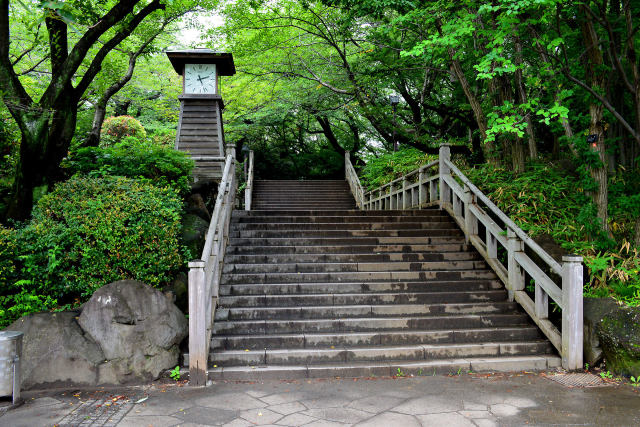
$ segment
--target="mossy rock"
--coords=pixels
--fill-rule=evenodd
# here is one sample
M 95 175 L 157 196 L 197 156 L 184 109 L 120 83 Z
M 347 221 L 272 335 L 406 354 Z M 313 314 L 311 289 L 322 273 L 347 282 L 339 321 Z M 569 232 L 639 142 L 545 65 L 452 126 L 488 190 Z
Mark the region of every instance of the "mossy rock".
M 615 374 L 633 376 L 637 377 L 640 376 L 640 307 L 624 307 L 613 311 L 604 316 L 598 328 L 598 333 L 604 354 L 606 362 L 607 369 Z
M 595 366 L 603 357 L 603 353 L 600 341 L 598 335 L 598 328 L 604 317 L 611 312 L 620 309 L 620 304 L 612 298 L 608 297 L 606 298 L 585 298 L 583 305 L 584 329 L 584 335 L 583 345 L 584 351 L 584 361 L 591 366 Z
M 189 213 L 184 215 L 182 220 L 181 241 L 189 250 L 193 259 L 199 258 L 203 249 L 209 225 L 209 223 L 197 215 Z

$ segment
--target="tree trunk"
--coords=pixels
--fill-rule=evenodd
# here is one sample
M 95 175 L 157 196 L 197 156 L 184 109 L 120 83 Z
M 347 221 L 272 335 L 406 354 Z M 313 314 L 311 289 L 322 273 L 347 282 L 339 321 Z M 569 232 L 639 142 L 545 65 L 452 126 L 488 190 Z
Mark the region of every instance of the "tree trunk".
M 640 247 L 640 218 L 637 218 L 635 224 L 635 231 L 634 242 L 636 247 Z
M 522 138 L 518 137 L 511 141 L 511 145 L 512 165 L 513 171 L 517 174 L 524 172 L 525 166 L 526 156 L 523 143 Z
M 597 185 L 596 192 L 591 196 L 597 208 L 597 215 L 603 231 L 609 234 L 608 219 L 608 184 L 606 151 L 604 133 L 604 127 L 602 122 L 604 104 L 592 102 L 589 109 L 590 116 L 589 133 L 595 139 L 591 144 L 591 149 L 598 155 L 598 164 L 591 166 L 590 173 Z M 582 31 L 588 59 L 588 73 L 591 87 L 596 90 L 604 90 L 606 86 L 607 76 L 601 68 L 604 64 L 603 56 L 599 46 L 599 40 L 590 15 L 585 9 L 590 6 L 582 4 L 584 21 L 582 25 Z
M 96 147 L 99 145 L 101 136 L 101 128 L 105 118 L 106 114 L 106 103 L 102 104 L 99 100 L 95 107 L 94 117 L 91 130 L 84 145 L 88 147 Z
M 48 112 L 36 111 L 28 117 L 21 129 L 21 138 L 20 155 L 16 170 L 13 190 L 15 195 L 9 206 L 8 213 L 9 217 L 20 220 L 27 220 L 30 216 L 34 199 L 34 189 L 46 184 L 50 191 L 56 182 L 60 181 L 63 177 L 63 172 L 60 167 L 60 163 L 67 154 L 75 129 L 77 117 L 76 101 L 74 97 L 70 95 L 63 98 L 64 104 L 58 104 Z

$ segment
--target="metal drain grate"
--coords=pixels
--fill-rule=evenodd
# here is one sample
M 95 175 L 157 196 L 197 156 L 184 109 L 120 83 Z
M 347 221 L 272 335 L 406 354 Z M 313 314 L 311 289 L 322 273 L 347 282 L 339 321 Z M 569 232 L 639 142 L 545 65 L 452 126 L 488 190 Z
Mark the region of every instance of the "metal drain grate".
M 573 373 L 571 374 L 564 374 L 548 375 L 547 378 L 551 380 L 561 384 L 567 387 L 593 387 L 604 386 L 608 385 L 603 379 L 598 376 L 588 373 Z

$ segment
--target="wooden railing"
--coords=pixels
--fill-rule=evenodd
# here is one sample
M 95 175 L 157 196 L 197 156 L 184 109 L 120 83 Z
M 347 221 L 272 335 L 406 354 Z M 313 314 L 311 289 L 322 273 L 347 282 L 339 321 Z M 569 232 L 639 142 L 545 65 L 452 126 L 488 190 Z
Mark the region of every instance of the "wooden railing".
M 191 385 L 205 385 L 207 380 L 207 365 L 213 321 L 219 293 L 219 286 L 226 245 L 228 241 L 230 219 L 234 205 L 237 183 L 235 169 L 235 150 L 232 146 L 228 151 L 218 192 L 201 259 L 189 262 L 188 286 L 189 304 L 189 377 Z
M 448 211 L 464 233 L 466 241 L 472 243 L 506 286 L 510 300 L 519 303 L 561 354 L 563 367 L 570 370 L 581 369 L 583 361 L 583 281 L 582 257 L 574 255 L 564 256 L 562 265 L 558 263 L 493 203 L 451 162 L 449 146 L 445 145 L 440 148 L 439 159 L 364 195 L 364 208 L 377 210 L 418 208 L 437 202 L 440 208 Z M 550 299 L 561 311 L 561 329 L 557 328 L 549 319 L 549 309 Z M 534 287 L 532 299 L 525 290 L 527 275 Z M 427 171 L 438 166 L 438 174 L 427 175 Z M 500 253 L 507 262 L 506 267 L 501 260 Z M 480 227 L 484 228 L 484 233 L 480 234 Z
M 364 194 L 364 209 L 371 210 L 377 210 L 416 209 L 426 207 L 437 203 L 438 197 L 437 189 L 438 183 L 438 175 L 429 175 L 430 170 L 439 165 L 437 161 L 423 166 L 411 172 L 382 186 Z
M 247 211 L 251 210 L 252 199 L 252 195 L 254 172 L 254 153 L 252 149 L 249 153 L 249 163 L 248 170 L 246 178 L 245 197 L 245 210 Z
M 355 198 L 356 204 L 359 209 L 364 209 L 364 192 L 359 180 L 357 173 L 350 160 L 350 152 L 346 150 L 345 155 L 345 177 Z

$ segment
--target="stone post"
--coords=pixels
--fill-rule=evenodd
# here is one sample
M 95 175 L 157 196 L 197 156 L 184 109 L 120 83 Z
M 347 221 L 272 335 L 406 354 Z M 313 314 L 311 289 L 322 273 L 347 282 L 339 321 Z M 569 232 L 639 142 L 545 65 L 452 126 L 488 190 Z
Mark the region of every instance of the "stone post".
M 206 317 L 206 303 L 207 293 L 205 289 L 205 261 L 201 260 L 189 261 L 188 285 L 189 315 L 189 371 L 190 385 L 197 386 L 202 386 L 206 385 L 207 379 L 207 364 L 206 325 L 207 321 Z
M 444 176 L 450 176 L 450 167 L 444 162 L 450 160 L 450 145 L 446 144 L 442 144 L 439 149 L 439 171 L 440 205 L 440 209 L 443 209 L 445 204 L 450 202 L 450 194 L 448 186 L 444 181 Z

